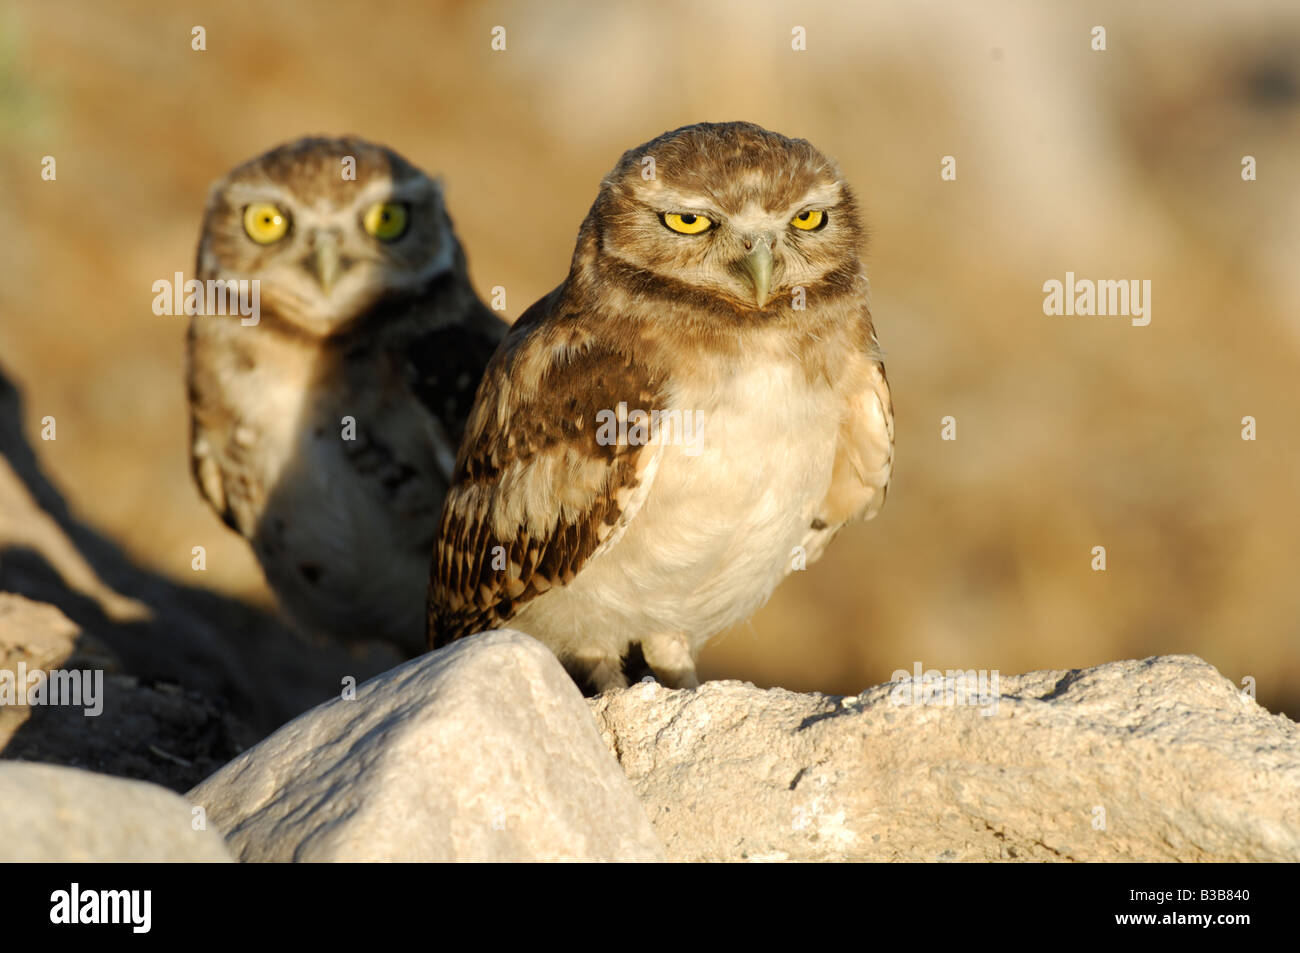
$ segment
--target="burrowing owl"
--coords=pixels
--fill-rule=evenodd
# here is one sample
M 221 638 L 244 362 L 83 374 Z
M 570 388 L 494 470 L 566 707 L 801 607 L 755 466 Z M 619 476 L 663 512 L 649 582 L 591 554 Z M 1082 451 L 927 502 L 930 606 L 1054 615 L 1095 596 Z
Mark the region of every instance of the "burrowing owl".
M 568 279 L 516 321 L 480 385 L 445 504 L 431 572 L 429 635 L 433 646 L 505 623 L 547 643 L 578 681 L 598 690 L 627 684 L 623 661 L 635 645 L 660 681 L 682 688 L 696 685 L 695 658 L 707 639 L 753 612 L 792 569 L 817 558 L 846 520 L 874 516 L 884 502 L 893 460 L 892 404 L 868 307 L 868 287 L 857 253 L 863 238 L 851 192 L 833 163 L 811 145 L 745 123 L 699 124 L 668 133 L 626 153 L 607 177 L 580 231 Z
M 260 287 L 258 319 L 202 314 L 191 318 L 188 337 L 193 473 L 200 490 L 223 520 L 249 540 L 283 608 L 302 629 L 349 639 L 385 639 L 415 653 L 423 647 L 428 564 L 441 505 L 476 385 L 506 326 L 476 298 L 438 184 L 391 150 L 357 139 L 306 138 L 277 148 L 240 166 L 212 188 L 196 258 L 198 279 L 257 280 Z

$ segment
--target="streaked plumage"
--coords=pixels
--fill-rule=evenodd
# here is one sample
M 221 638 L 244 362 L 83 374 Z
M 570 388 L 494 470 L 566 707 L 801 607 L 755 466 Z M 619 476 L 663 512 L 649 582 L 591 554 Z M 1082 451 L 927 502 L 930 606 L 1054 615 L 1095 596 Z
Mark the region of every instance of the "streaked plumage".
M 628 152 L 608 176 L 581 230 L 568 279 L 516 321 L 480 385 L 443 512 L 430 586 L 429 635 L 434 646 L 506 623 L 546 642 L 578 680 L 598 690 L 626 684 L 625 661 L 634 645 L 659 679 L 675 687 L 696 685 L 694 659 L 708 638 L 752 613 L 790 571 L 801 545 L 814 561 L 846 520 L 874 516 L 884 502 L 893 456 L 892 406 L 869 312 L 858 250 L 862 237 L 852 196 L 833 164 L 810 145 L 744 123 L 686 126 Z M 601 443 L 597 416 L 622 404 L 629 410 L 702 411 L 704 424 L 697 455 L 669 429 L 643 445 Z M 643 157 L 654 156 L 654 179 L 645 178 Z M 714 223 L 696 235 L 680 231 L 699 228 L 701 215 Z M 801 287 L 807 308 L 794 307 Z
M 392 151 L 360 140 L 307 138 L 279 147 L 237 168 L 211 190 L 198 252 L 197 278 L 259 279 L 261 315 L 257 325 L 242 325 L 239 316 L 192 316 L 188 338 L 193 472 L 200 491 L 225 522 L 248 539 L 283 609 L 304 630 L 350 639 L 387 639 L 414 653 L 423 645 L 428 558 L 472 393 L 506 326 L 481 304 L 468 281 L 465 258 L 444 207 L 439 185 Z M 246 217 L 267 205 L 284 215 L 264 245 L 252 237 L 266 222 L 249 224 Z M 378 208 L 405 223 L 401 232 L 384 224 Z M 344 178 L 344 157 L 355 158 L 355 179 Z

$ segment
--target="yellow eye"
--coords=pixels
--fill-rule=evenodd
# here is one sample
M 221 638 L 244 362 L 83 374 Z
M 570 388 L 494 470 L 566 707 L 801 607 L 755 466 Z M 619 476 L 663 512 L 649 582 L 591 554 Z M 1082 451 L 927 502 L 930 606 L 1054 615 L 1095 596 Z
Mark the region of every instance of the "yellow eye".
M 664 224 L 673 231 L 685 234 L 699 234 L 710 228 L 713 223 L 710 219 L 697 213 L 665 213 L 662 217 Z
M 267 203 L 256 203 L 248 206 L 244 211 L 243 222 L 246 233 L 253 241 L 264 245 L 273 243 L 283 238 L 288 229 L 289 221 L 277 206 Z
M 406 232 L 408 224 L 408 214 L 406 206 L 400 203 L 387 202 L 373 204 L 366 212 L 363 219 L 364 228 L 369 234 L 383 242 L 395 241 Z
M 826 217 L 824 211 L 820 210 L 807 210 L 795 216 L 791 223 L 797 229 L 808 231 L 814 230 L 820 227 L 824 224 Z

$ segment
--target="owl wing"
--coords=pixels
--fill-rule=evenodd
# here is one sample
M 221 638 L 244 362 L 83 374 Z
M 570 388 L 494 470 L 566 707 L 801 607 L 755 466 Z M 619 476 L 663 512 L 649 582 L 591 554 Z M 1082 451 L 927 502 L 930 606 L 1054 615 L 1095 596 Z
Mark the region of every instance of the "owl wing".
M 850 382 L 838 435 L 831 484 L 803 541 L 808 563 L 820 557 L 831 539 L 845 523 L 854 519 L 872 519 L 884 505 L 891 476 L 894 452 L 894 428 L 892 398 L 874 332 L 867 323 L 867 349 L 852 355 L 846 379 Z
M 509 326 L 475 300 L 472 313 L 462 319 L 423 331 L 404 346 L 405 368 L 408 386 L 421 405 L 431 414 L 436 435 L 436 462 L 441 470 L 444 483 L 451 483 L 457 453 L 481 378 Z
M 609 439 L 609 423 L 621 407 L 650 410 L 660 405 L 661 387 L 635 357 L 573 328 L 571 322 L 543 323 L 555 293 L 519 318 L 482 382 L 457 461 L 455 478 L 445 502 L 432 563 L 428 620 L 432 647 L 506 623 L 522 606 L 550 588 L 569 584 L 580 570 L 618 540 L 647 497 L 662 447 L 655 443 L 636 445 Z
M 192 477 L 202 496 L 224 523 L 236 532 L 252 539 L 265 497 L 253 463 L 255 436 L 246 428 L 242 428 L 219 397 L 221 369 L 220 362 L 209 358 L 192 322 L 189 331 L 187 382 L 190 410 L 190 452 Z M 205 359 L 195 359 L 202 352 Z

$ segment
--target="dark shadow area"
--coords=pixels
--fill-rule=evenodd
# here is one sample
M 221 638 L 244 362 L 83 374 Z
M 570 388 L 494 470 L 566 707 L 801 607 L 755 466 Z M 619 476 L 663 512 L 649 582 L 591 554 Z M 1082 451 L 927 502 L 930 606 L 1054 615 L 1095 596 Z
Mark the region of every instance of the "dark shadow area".
M 266 613 L 208 590 L 179 584 L 133 564 L 118 547 L 79 521 L 41 468 L 24 434 L 21 396 L 0 369 L 0 591 L 58 608 L 77 628 L 71 656 L 56 663 L 58 668 L 92 667 L 104 671 L 104 713 L 92 719 L 77 708 L 32 706 L 29 717 L 8 737 L 0 718 L 0 757 L 73 765 L 117 775 L 152 780 L 182 791 L 297 714 L 338 694 L 345 675 L 362 682 L 399 661 L 394 654 L 373 645 L 353 651 L 337 644 L 304 638 Z M 0 665 L 11 669 L 24 654 L 24 644 L 40 642 L 41 631 L 21 631 L 27 620 L 41 618 L 18 600 L 10 600 L 8 617 L 0 606 Z

